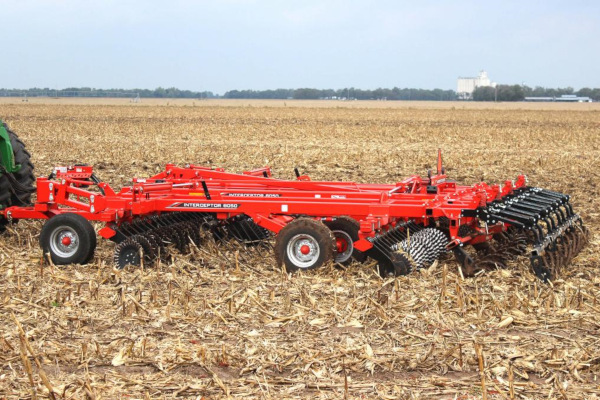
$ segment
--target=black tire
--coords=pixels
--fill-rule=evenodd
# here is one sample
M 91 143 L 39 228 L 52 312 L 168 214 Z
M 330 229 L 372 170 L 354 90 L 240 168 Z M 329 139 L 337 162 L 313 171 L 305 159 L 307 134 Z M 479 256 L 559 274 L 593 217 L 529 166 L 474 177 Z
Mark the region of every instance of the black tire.
M 47 220 L 42 229 L 40 235 L 40 245 L 45 255 L 49 252 L 52 262 L 57 265 L 76 264 L 84 264 L 90 261 L 93 257 L 96 246 L 96 234 L 94 229 L 90 222 L 80 215 L 71 213 L 66 213 L 57 215 Z
M 34 167 L 30 160 L 30 154 L 26 149 L 24 144 L 12 130 L 3 122 L 3 126 L 7 131 L 9 135 L 13 152 L 15 163 L 21 165 L 20 170 L 11 174 L 21 187 L 28 190 L 23 191 L 11 190 L 11 183 L 8 177 L 4 173 L 0 178 L 0 206 L 7 207 L 17 205 L 29 205 L 31 200 L 31 196 L 34 190 L 35 177 L 33 173 Z
M 327 221 L 323 223 L 332 231 L 336 240 L 336 254 L 334 257 L 334 261 L 343 265 L 348 265 L 354 260 L 360 262 L 364 262 L 366 258 L 365 254 L 354 248 L 353 242 L 359 240 L 360 223 L 354 219 L 346 216 L 341 216 L 332 221 Z M 339 243 L 341 240 L 347 244 L 347 250 L 340 253 L 340 246 L 343 250 L 343 244 Z
M 320 221 L 307 218 L 298 218 L 285 226 L 277 235 L 275 245 L 275 254 L 278 265 L 285 265 L 287 271 L 292 272 L 300 270 L 304 270 L 315 269 L 321 266 L 326 262 L 333 259 L 335 252 L 335 239 L 331 230 Z M 303 253 L 302 246 L 306 246 L 308 253 Z

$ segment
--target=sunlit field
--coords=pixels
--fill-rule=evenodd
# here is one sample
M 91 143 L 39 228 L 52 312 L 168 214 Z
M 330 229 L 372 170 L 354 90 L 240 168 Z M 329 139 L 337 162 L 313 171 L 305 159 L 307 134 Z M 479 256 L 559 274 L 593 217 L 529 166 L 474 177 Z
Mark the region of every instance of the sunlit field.
M 451 257 L 410 275 L 382 280 L 370 261 L 342 268 L 331 264 L 317 270 L 293 274 L 284 274 L 271 255 L 246 254 L 234 263 L 223 259 L 213 246 L 192 249 L 191 255 L 174 254 L 174 261 L 142 269 L 113 269 L 113 244 L 101 239 L 92 264 L 53 267 L 44 261 L 37 241 L 42 222 L 24 221 L 10 227 L 0 238 L 0 398 L 49 398 L 49 386 L 59 398 L 117 399 L 122 398 L 269 398 L 478 399 L 486 392 L 488 398 L 597 398 L 600 388 L 600 293 L 598 230 L 600 226 L 600 104 L 341 101 L 159 100 L 29 98 L 0 100 L 0 115 L 27 145 L 38 176 L 47 176 L 55 165 L 89 163 L 101 179 L 117 187 L 161 171 L 166 163 L 207 165 L 237 172 L 270 165 L 276 177 L 293 179 L 295 167 L 315 180 L 342 180 L 393 183 L 435 167 L 437 151 L 441 147 L 448 176 L 461 183 L 502 183 L 524 172 L 532 185 L 567 193 L 592 233 L 591 241 L 554 284 L 543 284 L 529 270 L 528 258 L 519 259 L 507 269 L 463 279 Z M 18 323 L 22 326 L 27 339 L 19 339 Z

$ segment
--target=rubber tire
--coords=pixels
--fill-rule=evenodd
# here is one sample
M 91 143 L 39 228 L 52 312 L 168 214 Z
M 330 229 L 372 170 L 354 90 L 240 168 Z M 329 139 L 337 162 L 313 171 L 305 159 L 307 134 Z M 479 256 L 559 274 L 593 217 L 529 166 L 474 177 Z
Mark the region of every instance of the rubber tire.
M 59 214 L 46 221 L 41 231 L 39 241 L 44 254 L 50 253 L 51 259 L 55 265 L 78 264 L 86 264 L 93 258 L 96 245 L 96 234 L 94 229 L 90 222 L 80 215 L 72 213 L 67 213 L 63 214 Z M 56 229 L 60 229 L 62 227 L 68 227 L 74 230 L 78 237 L 79 241 L 79 246 L 76 252 L 70 257 L 63 257 L 51 251 L 50 242 L 52 234 Z
M 360 223 L 354 219 L 347 216 L 341 216 L 332 221 L 324 221 L 325 225 L 332 231 L 338 230 L 343 231 L 351 237 L 354 242 L 360 239 L 358 233 L 360 229 Z M 362 252 L 354 248 L 353 249 L 352 256 L 347 260 L 339 264 L 348 265 L 354 260 L 361 263 L 365 261 L 366 255 Z
M 6 129 L 9 135 L 14 156 L 15 163 L 21 165 L 19 171 L 12 173 L 16 180 L 23 186 L 34 188 L 34 183 L 36 179 L 33 173 L 34 167 L 30 160 L 30 153 L 25 149 L 25 145 L 18 137 L 4 122 L 3 127 Z M 0 205 L 7 207 L 15 205 L 29 205 L 31 200 L 32 193 L 21 193 L 17 197 L 10 191 L 10 183 L 6 175 L 0 177 Z
M 320 221 L 315 220 L 308 218 L 301 217 L 294 220 L 287 224 L 277 235 L 274 249 L 277 263 L 278 266 L 285 265 L 287 272 L 294 272 L 300 270 L 309 270 L 318 268 L 328 261 L 332 260 L 336 249 L 334 236 L 330 229 Z M 289 258 L 287 254 L 287 245 L 292 238 L 300 234 L 310 235 L 316 241 L 319 248 L 319 256 L 316 262 L 310 266 L 305 268 L 298 267 Z

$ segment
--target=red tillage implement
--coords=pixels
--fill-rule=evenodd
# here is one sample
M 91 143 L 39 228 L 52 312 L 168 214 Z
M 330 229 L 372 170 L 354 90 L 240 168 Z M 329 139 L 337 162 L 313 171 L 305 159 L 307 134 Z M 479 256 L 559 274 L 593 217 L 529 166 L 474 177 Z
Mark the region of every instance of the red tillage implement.
M 117 191 L 97 178 L 90 166 L 56 167 L 50 177 L 37 179 L 37 198 L 35 204 L 28 206 L 9 206 L 1 211 L 7 222 L 22 219 L 47 219 L 40 235 L 41 246 L 56 264 L 85 263 L 92 258 L 96 243 L 95 232 L 89 220 L 107 223 L 98 234 L 117 243 L 114 258 L 118 267 L 152 261 L 167 254 L 171 244 L 182 252 L 193 242 L 199 247 L 208 237 L 223 243 L 237 241 L 250 248 L 274 247 L 276 259 L 290 271 L 316 268 L 331 260 L 341 263 L 364 261 L 367 256 L 377 260 L 381 274 L 406 274 L 417 268 L 426 267 L 447 251 L 453 251 L 465 275 L 472 275 L 483 269 L 504 268 L 510 259 L 529 253 L 533 272 L 543 280 L 553 279 L 581 249 L 588 239 L 588 232 L 571 206 L 568 195 L 528 186 L 524 175 L 501 186 L 482 183 L 471 186 L 461 186 L 446 178 L 439 153 L 436 173 L 425 177 L 413 176 L 395 184 L 367 184 L 315 181 L 296 172 L 297 179 L 293 181 L 272 178 L 269 167 L 237 174 L 190 164 L 183 168 L 168 164 L 164 172 L 147 179 L 134 179 L 132 185 Z

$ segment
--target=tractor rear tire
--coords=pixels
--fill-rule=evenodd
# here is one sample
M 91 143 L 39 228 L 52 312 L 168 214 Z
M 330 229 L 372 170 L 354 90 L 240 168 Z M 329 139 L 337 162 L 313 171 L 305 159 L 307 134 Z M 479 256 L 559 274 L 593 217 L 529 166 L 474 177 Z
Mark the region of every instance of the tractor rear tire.
M 40 233 L 40 245 L 45 255 L 49 253 L 52 261 L 55 265 L 78 264 L 85 264 L 90 261 L 93 257 L 96 246 L 96 234 L 94 229 L 90 222 L 80 215 L 72 213 L 66 213 L 64 214 L 59 214 L 46 221 Z
M 300 270 L 306 270 L 315 269 L 322 266 L 326 261 L 332 260 L 335 253 L 336 243 L 332 231 L 320 221 L 315 220 L 308 218 L 297 218 L 285 226 L 278 234 L 276 238 L 275 249 L 275 253 L 278 265 L 285 265 L 287 271 L 292 272 Z
M 3 123 L 4 128 L 6 129 L 9 135 L 13 151 L 15 164 L 20 164 L 21 168 L 12 174 L 15 179 L 21 186 L 30 190 L 22 192 L 11 190 L 11 183 L 5 173 L 0 176 L 0 205 L 4 208 L 16 205 L 21 206 L 30 205 L 31 195 L 34 190 L 35 177 L 33 173 L 34 167 L 30 160 L 30 153 L 26 150 L 25 145 L 14 132 L 9 129 L 7 125 Z

